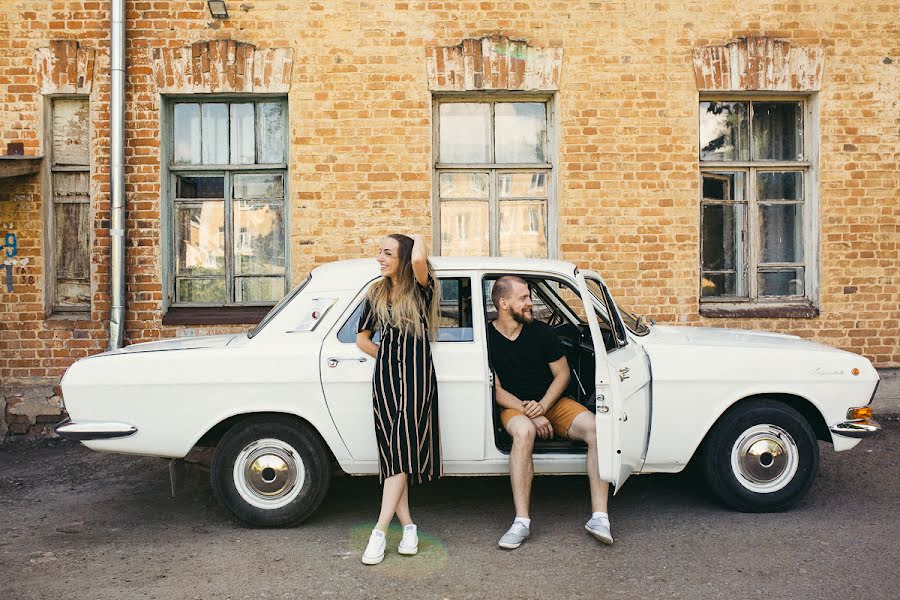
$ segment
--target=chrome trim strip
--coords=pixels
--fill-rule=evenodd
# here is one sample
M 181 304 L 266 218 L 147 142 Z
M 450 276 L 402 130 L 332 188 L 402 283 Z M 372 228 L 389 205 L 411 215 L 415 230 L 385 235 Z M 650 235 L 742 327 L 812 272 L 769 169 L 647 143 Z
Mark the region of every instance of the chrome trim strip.
M 73 423 L 70 418 L 58 423 L 54 430 L 57 434 L 63 438 L 80 441 L 120 438 L 130 436 L 137 432 L 137 428 L 126 423 L 110 422 L 91 422 Z
M 833 426 L 829 429 L 832 433 L 853 438 L 866 438 L 876 435 L 881 429 L 880 424 L 873 419 L 860 419 L 854 420 L 846 421 Z

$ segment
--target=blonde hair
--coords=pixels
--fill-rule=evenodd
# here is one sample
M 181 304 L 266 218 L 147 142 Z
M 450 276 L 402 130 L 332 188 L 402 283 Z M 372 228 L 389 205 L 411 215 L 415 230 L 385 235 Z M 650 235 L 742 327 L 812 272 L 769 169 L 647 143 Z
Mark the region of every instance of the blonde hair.
M 383 278 L 372 285 L 367 292 L 367 298 L 373 312 L 380 322 L 394 326 L 406 333 L 419 337 L 423 333 L 420 326 L 422 315 L 426 317 L 427 327 L 426 333 L 431 340 L 437 339 L 440 313 L 440 286 L 434 275 L 434 270 L 431 262 L 427 260 L 427 268 L 433 291 L 432 301 L 430 307 L 425 305 L 425 298 L 417 289 L 417 283 L 412 267 L 411 257 L 413 245 L 413 239 L 401 234 L 393 234 L 386 236 L 398 242 L 399 271 L 397 277 L 397 294 L 393 295 L 393 281 L 388 278 Z

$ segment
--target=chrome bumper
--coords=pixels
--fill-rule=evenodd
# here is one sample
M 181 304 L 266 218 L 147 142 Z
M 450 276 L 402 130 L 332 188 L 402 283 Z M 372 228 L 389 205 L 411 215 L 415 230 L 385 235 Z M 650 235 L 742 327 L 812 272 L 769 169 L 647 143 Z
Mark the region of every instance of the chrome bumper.
M 881 430 L 879 423 L 873 419 L 859 419 L 842 422 L 829 428 L 832 433 L 853 438 L 865 438 L 873 436 Z
M 111 422 L 92 422 L 74 423 L 70 419 L 66 419 L 55 426 L 55 432 L 60 436 L 64 438 L 79 441 L 109 439 L 127 437 L 137 432 L 137 428 L 131 425 L 125 423 Z

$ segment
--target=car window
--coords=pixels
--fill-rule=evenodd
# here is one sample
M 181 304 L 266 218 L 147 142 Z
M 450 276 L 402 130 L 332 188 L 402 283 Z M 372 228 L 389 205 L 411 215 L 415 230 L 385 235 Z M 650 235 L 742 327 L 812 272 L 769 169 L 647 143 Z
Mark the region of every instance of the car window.
M 466 277 L 457 278 L 438 278 L 441 287 L 440 310 L 440 321 L 438 342 L 469 342 L 474 341 L 474 335 L 472 315 L 472 304 L 471 279 Z M 342 326 L 338 333 L 338 341 L 345 343 L 356 343 L 357 326 L 362 309 L 362 301 L 360 301 L 350 316 Z M 373 335 L 373 341 L 378 344 L 380 340 L 380 332 L 376 331 Z

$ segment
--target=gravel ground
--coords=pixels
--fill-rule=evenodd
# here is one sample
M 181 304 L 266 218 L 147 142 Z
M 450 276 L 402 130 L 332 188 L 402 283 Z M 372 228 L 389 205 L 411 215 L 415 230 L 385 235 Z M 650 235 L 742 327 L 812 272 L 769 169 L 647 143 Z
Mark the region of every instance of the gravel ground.
M 189 464 L 185 489 L 176 499 L 169 498 L 167 463 L 158 459 L 97 453 L 65 441 L 15 442 L 0 447 L 0 600 L 43 598 L 90 599 L 157 599 L 462 598 L 899 598 L 900 519 L 900 422 L 883 419 L 884 433 L 848 452 L 836 453 L 823 444 L 820 476 L 802 505 L 786 513 L 758 515 L 732 512 L 713 502 L 701 480 L 692 473 L 633 477 L 612 502 L 613 547 L 600 546 L 582 530 L 589 506 L 585 480 L 577 477 L 542 477 L 534 482 L 532 538 L 516 552 L 501 551 L 495 544 L 511 520 L 512 505 L 507 478 L 447 478 L 412 492 L 413 512 L 421 530 L 420 553 L 414 558 L 396 555 L 399 529 L 390 532 L 388 556 L 380 566 L 366 567 L 358 562 L 377 511 L 380 491 L 375 478 L 337 478 L 322 508 L 306 523 L 289 530 L 254 530 L 231 521 L 212 499 L 207 470 Z

